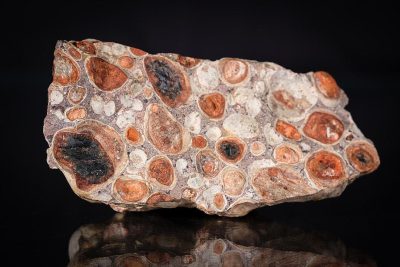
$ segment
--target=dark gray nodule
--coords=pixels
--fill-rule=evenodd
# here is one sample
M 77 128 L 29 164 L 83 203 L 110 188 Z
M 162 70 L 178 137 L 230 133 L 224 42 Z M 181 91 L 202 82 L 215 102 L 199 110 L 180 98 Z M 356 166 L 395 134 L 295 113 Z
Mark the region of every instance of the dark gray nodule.
M 60 149 L 65 159 L 66 160 L 72 163 L 74 172 L 76 173 L 78 177 L 90 184 L 100 184 L 107 180 L 113 172 L 113 167 L 107 155 L 100 145 L 91 135 L 84 133 L 70 133 L 66 138 L 66 140 L 60 144 Z
M 181 93 L 182 89 L 182 85 L 181 85 L 179 76 L 167 63 L 160 60 L 154 60 L 146 63 L 146 69 L 154 75 L 156 79 L 155 83 L 157 88 L 161 94 L 173 100 L 177 98 Z
M 230 142 L 222 142 L 220 146 L 220 149 L 227 158 L 233 160 L 237 158 L 240 154 L 240 147 L 236 143 Z

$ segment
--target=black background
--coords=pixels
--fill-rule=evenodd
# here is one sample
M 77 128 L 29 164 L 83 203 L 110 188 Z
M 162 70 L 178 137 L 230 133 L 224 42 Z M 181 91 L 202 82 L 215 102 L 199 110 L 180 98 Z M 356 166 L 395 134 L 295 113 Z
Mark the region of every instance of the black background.
M 54 46 L 58 39 L 75 40 L 94 38 L 104 41 L 113 41 L 143 49 L 151 53 L 174 52 L 195 57 L 213 59 L 229 56 L 264 61 L 272 61 L 298 72 L 325 70 L 331 73 L 349 96 L 350 102 L 347 108 L 363 133 L 375 143 L 382 161 L 379 170 L 358 180 L 347 188 L 341 197 L 315 202 L 287 204 L 262 208 L 249 215 L 259 220 L 271 220 L 308 229 L 316 229 L 334 234 L 345 242 L 347 246 L 362 250 L 376 261 L 379 266 L 394 266 L 398 252 L 397 237 L 397 195 L 399 152 L 397 125 L 399 121 L 398 103 L 399 77 L 399 43 L 395 38 L 399 33 L 396 7 L 382 1 L 375 3 L 362 2 L 358 3 L 331 1 L 234 1 L 223 3 L 199 1 L 165 2 L 144 2 L 132 1 L 125 3 L 114 1 L 89 3 L 64 1 L 57 1 L 50 5 L 16 3 L 13 7 L 2 5 L 1 67 L 1 129 L 2 135 L 1 216 L 0 225 L 3 248 L 1 261 L 10 266 L 21 266 L 26 263 L 42 266 L 65 266 L 68 262 L 67 247 L 70 234 L 82 224 L 100 222 L 111 217 L 115 213 L 106 206 L 87 203 L 73 194 L 60 171 L 48 169 L 45 151 L 47 145 L 41 132 L 47 104 L 47 88 L 52 79 L 51 72 Z M 177 209 L 158 212 L 166 216 L 203 217 L 203 213 L 193 210 Z

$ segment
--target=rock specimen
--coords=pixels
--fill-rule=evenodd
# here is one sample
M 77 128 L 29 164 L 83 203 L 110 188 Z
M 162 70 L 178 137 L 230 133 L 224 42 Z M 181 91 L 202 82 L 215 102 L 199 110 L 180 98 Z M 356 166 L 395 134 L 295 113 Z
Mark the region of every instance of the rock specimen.
M 181 206 L 198 208 L 209 214 L 229 216 L 242 216 L 257 207 L 291 201 L 303 201 L 338 196 L 356 177 L 374 171 L 379 166 L 379 157 L 371 141 L 365 138 L 344 108 L 348 100 L 331 75 L 322 71 L 298 74 L 272 63 L 230 58 L 215 61 L 203 60 L 169 53 L 152 55 L 138 49 L 114 43 L 91 40 L 77 41 L 58 41 L 54 54 L 53 81 L 48 88 L 49 104 L 44 126 L 44 135 L 49 145 L 48 162 L 51 168 L 59 168 L 76 194 L 89 201 L 106 203 L 117 211 L 138 211 Z
M 240 267 L 287 266 L 336 266 L 359 267 L 376 266 L 375 262 L 366 255 L 347 247 L 340 239 L 324 233 L 316 232 L 311 232 L 277 223 L 254 220 L 221 220 L 215 217 L 179 218 L 170 219 L 154 214 L 130 214 L 126 217 L 118 213 L 111 221 L 99 224 L 91 224 L 82 226 L 72 234 L 69 244 L 70 267 L 89 266 L 215 266 L 229 267 L 234 266 Z

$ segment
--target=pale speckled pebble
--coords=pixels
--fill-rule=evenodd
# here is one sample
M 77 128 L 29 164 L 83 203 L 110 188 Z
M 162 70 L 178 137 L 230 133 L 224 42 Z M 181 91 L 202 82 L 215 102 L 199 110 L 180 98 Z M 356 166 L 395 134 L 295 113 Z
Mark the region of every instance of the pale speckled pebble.
M 201 117 L 199 112 L 195 111 L 193 112 L 192 112 L 188 115 L 185 117 L 185 121 L 184 125 L 186 129 L 187 129 L 192 133 L 197 134 L 200 132 L 201 128 Z
M 52 92 L 51 90 L 50 97 L 50 104 L 52 105 L 56 105 L 60 104 L 63 100 L 63 93 L 59 92 L 61 91 L 54 90 Z
M 110 116 L 114 114 L 115 112 L 115 102 L 113 101 L 109 101 L 105 103 L 104 102 L 103 110 L 104 108 L 104 112 L 106 116 Z
M 127 110 L 122 110 L 118 111 L 116 123 L 119 128 L 122 129 L 123 129 L 130 124 L 135 122 L 135 118 L 134 111 L 129 109 Z
M 176 168 L 178 172 L 178 173 L 183 174 L 185 169 L 187 168 L 188 164 L 187 160 L 185 159 L 178 159 L 176 162 Z
M 136 111 L 140 111 L 143 110 L 143 103 L 138 99 L 133 99 L 132 102 L 132 109 Z
M 95 114 L 102 114 L 104 107 L 104 102 L 101 96 L 96 95 L 92 97 L 90 103 L 92 109 Z
M 258 123 L 255 119 L 249 116 L 237 113 L 234 113 L 230 115 L 224 120 L 223 125 L 224 129 L 233 134 L 236 135 L 241 138 L 252 138 L 258 136 L 259 132 Z
M 140 168 L 144 167 L 146 163 L 147 159 L 147 155 L 143 150 L 139 149 L 135 149 L 129 154 L 129 158 L 131 162 L 133 165 L 134 166 L 139 169 Z
M 206 135 L 211 141 L 215 141 L 219 139 L 220 138 L 222 133 L 220 129 L 221 128 L 216 127 L 212 127 L 207 130 Z

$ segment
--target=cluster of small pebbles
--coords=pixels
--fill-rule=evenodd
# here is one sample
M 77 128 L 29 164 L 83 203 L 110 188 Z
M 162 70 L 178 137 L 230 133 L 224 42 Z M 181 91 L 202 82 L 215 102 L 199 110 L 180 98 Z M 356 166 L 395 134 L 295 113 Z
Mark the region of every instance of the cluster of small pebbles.
M 322 71 L 298 74 L 273 63 L 230 58 L 211 61 L 167 53 L 152 55 L 139 49 L 114 43 L 89 39 L 81 41 L 58 41 L 54 55 L 53 80 L 48 89 L 48 112 L 44 125 L 44 135 L 49 145 L 48 160 L 50 167 L 62 170 L 75 194 L 89 201 L 106 203 L 117 211 L 138 211 L 181 206 L 198 208 L 209 214 L 229 216 L 241 216 L 258 207 L 291 201 L 302 201 L 337 196 L 358 176 L 374 171 L 379 165 L 379 157 L 373 143 L 364 137 L 344 107 L 349 101 L 332 76 Z

